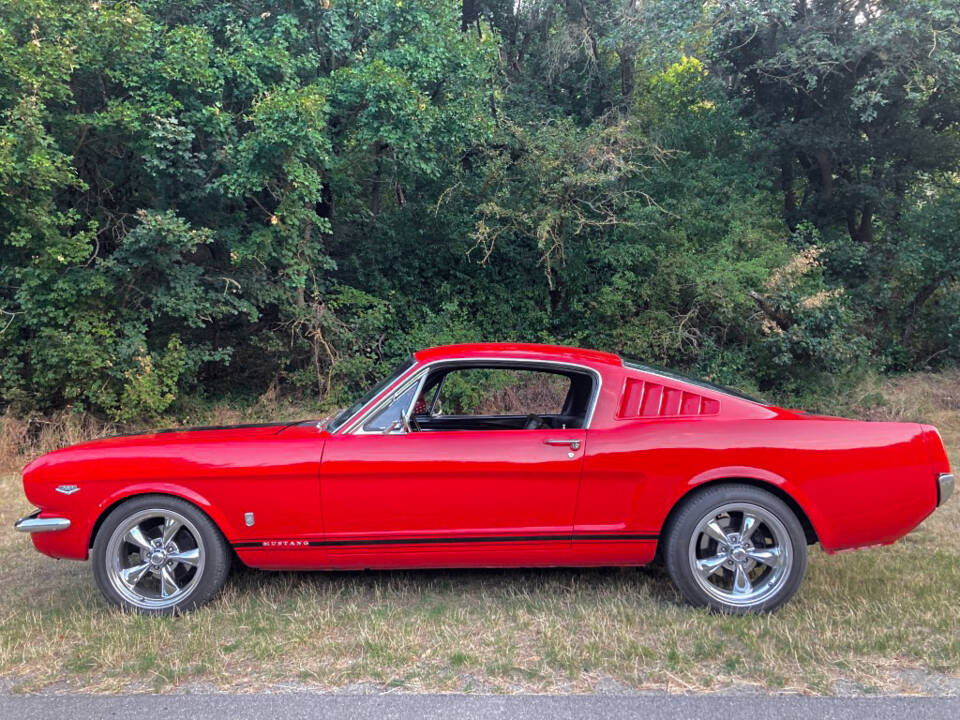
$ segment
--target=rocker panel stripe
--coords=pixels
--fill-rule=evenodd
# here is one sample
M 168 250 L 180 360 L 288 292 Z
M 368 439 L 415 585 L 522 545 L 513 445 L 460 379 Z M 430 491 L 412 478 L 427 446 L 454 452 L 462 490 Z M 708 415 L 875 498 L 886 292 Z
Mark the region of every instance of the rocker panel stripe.
M 596 541 L 653 541 L 658 539 L 658 534 L 640 533 L 628 534 L 598 534 L 502 536 L 465 536 L 413 538 L 389 538 L 346 540 L 276 540 L 246 541 L 231 543 L 234 548 L 276 549 L 281 548 L 291 549 L 309 547 L 351 547 L 393 545 L 492 543 Z

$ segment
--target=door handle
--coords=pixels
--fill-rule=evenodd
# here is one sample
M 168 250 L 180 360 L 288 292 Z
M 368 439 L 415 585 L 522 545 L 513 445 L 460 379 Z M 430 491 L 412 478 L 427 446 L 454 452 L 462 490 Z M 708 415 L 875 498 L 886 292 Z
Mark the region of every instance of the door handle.
M 548 439 L 543 442 L 548 445 L 557 446 L 569 446 L 572 450 L 576 450 L 580 447 L 581 441 L 578 439 Z

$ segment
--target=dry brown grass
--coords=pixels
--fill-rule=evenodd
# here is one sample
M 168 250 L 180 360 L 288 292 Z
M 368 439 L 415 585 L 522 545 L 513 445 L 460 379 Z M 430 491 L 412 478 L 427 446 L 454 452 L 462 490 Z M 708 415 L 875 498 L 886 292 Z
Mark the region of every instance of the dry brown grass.
M 561 411 L 571 384 L 570 380 L 564 376 L 534 371 L 516 371 L 512 374 L 519 377 L 519 381 L 489 393 L 483 398 L 474 412 L 478 414 L 519 414 L 523 413 L 556 414 Z
M 97 422 L 90 417 L 66 413 L 62 413 L 51 417 L 36 418 L 27 420 L 16 418 L 10 415 L 0 415 L 0 472 L 9 472 L 18 470 L 33 458 L 61 447 L 116 433 L 115 426 Z
M 0 531 L 0 688 L 16 691 L 71 688 L 89 691 L 327 689 L 362 683 L 373 688 L 418 691 L 581 691 L 643 688 L 682 691 L 750 686 L 772 691 L 829 693 L 834 691 L 960 693 L 960 624 L 955 603 L 960 594 L 960 499 L 956 498 L 895 546 L 832 556 L 813 550 L 808 578 L 796 599 L 776 615 L 745 618 L 715 616 L 683 606 L 664 574 L 656 569 L 489 570 L 345 573 L 238 573 L 215 602 L 197 613 L 174 619 L 147 618 L 110 611 L 97 594 L 87 564 L 51 560 L 34 552 L 26 536 Z M 879 419 L 922 419 L 939 425 L 953 458 L 960 458 L 960 372 L 869 382 L 853 391 L 855 412 Z M 74 419 L 32 428 L 7 418 L 0 439 L 5 465 L 19 467 L 31 453 L 100 433 L 98 428 Z M 0 525 L 7 527 L 28 508 L 15 472 L 0 473 Z

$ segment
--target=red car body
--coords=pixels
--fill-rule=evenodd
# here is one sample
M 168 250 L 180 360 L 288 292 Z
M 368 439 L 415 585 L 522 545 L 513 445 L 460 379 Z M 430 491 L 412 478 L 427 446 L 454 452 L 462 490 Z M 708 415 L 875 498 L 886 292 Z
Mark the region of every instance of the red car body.
M 167 494 L 187 500 L 206 512 L 246 565 L 269 569 L 400 568 L 460 566 L 641 565 L 654 559 L 659 535 L 670 513 L 687 494 L 704 484 L 743 481 L 774 491 L 796 511 L 811 543 L 817 541 L 829 552 L 894 542 L 919 524 L 940 502 L 938 479 L 949 472 L 947 456 L 936 428 L 916 423 L 859 422 L 772 407 L 693 382 L 627 365 L 617 355 L 563 347 L 517 344 L 477 344 L 435 348 L 416 353 L 413 364 L 358 411 L 359 418 L 408 378 L 433 364 L 488 360 L 568 365 L 592 373 L 599 383 L 586 427 L 569 430 L 543 429 L 359 434 L 348 421 L 331 434 L 316 422 L 214 429 L 180 430 L 105 439 L 65 448 L 40 457 L 24 469 L 26 497 L 40 509 L 37 518 L 66 518 L 69 528 L 32 534 L 36 549 L 55 558 L 87 559 L 99 523 L 120 501 L 140 494 Z

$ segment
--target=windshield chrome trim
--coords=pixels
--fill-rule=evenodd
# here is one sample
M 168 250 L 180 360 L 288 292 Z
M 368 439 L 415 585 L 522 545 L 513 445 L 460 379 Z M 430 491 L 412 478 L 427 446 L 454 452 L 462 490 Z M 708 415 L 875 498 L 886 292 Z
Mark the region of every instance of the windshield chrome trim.
M 363 425 L 376 414 L 391 404 L 400 396 L 409 390 L 413 385 L 422 383 L 427 375 L 415 366 L 412 374 L 402 378 L 394 386 L 393 390 L 388 388 L 384 394 L 373 400 L 373 405 L 367 413 L 363 408 L 350 420 L 346 422 L 338 432 L 345 434 L 383 434 L 382 431 L 367 431 L 363 429 Z M 404 414 L 407 415 L 418 397 L 418 393 L 415 393 Z
M 375 399 L 342 425 L 334 434 L 383 434 L 378 431 L 364 431 L 361 426 L 373 415 L 383 409 L 411 386 L 415 382 L 423 383 L 433 368 L 444 365 L 470 365 L 481 363 L 485 366 L 499 366 L 534 365 L 565 368 L 590 374 L 595 380 L 582 430 L 588 430 L 592 422 L 600 394 L 603 379 L 601 373 L 592 367 L 572 362 L 533 359 L 529 358 L 496 358 L 476 356 L 472 357 L 442 359 L 433 361 L 421 366 L 414 366 L 410 375 L 399 379 L 393 390 L 388 389 L 379 399 Z M 419 395 L 419 390 L 414 396 L 407 410 L 408 416 Z

